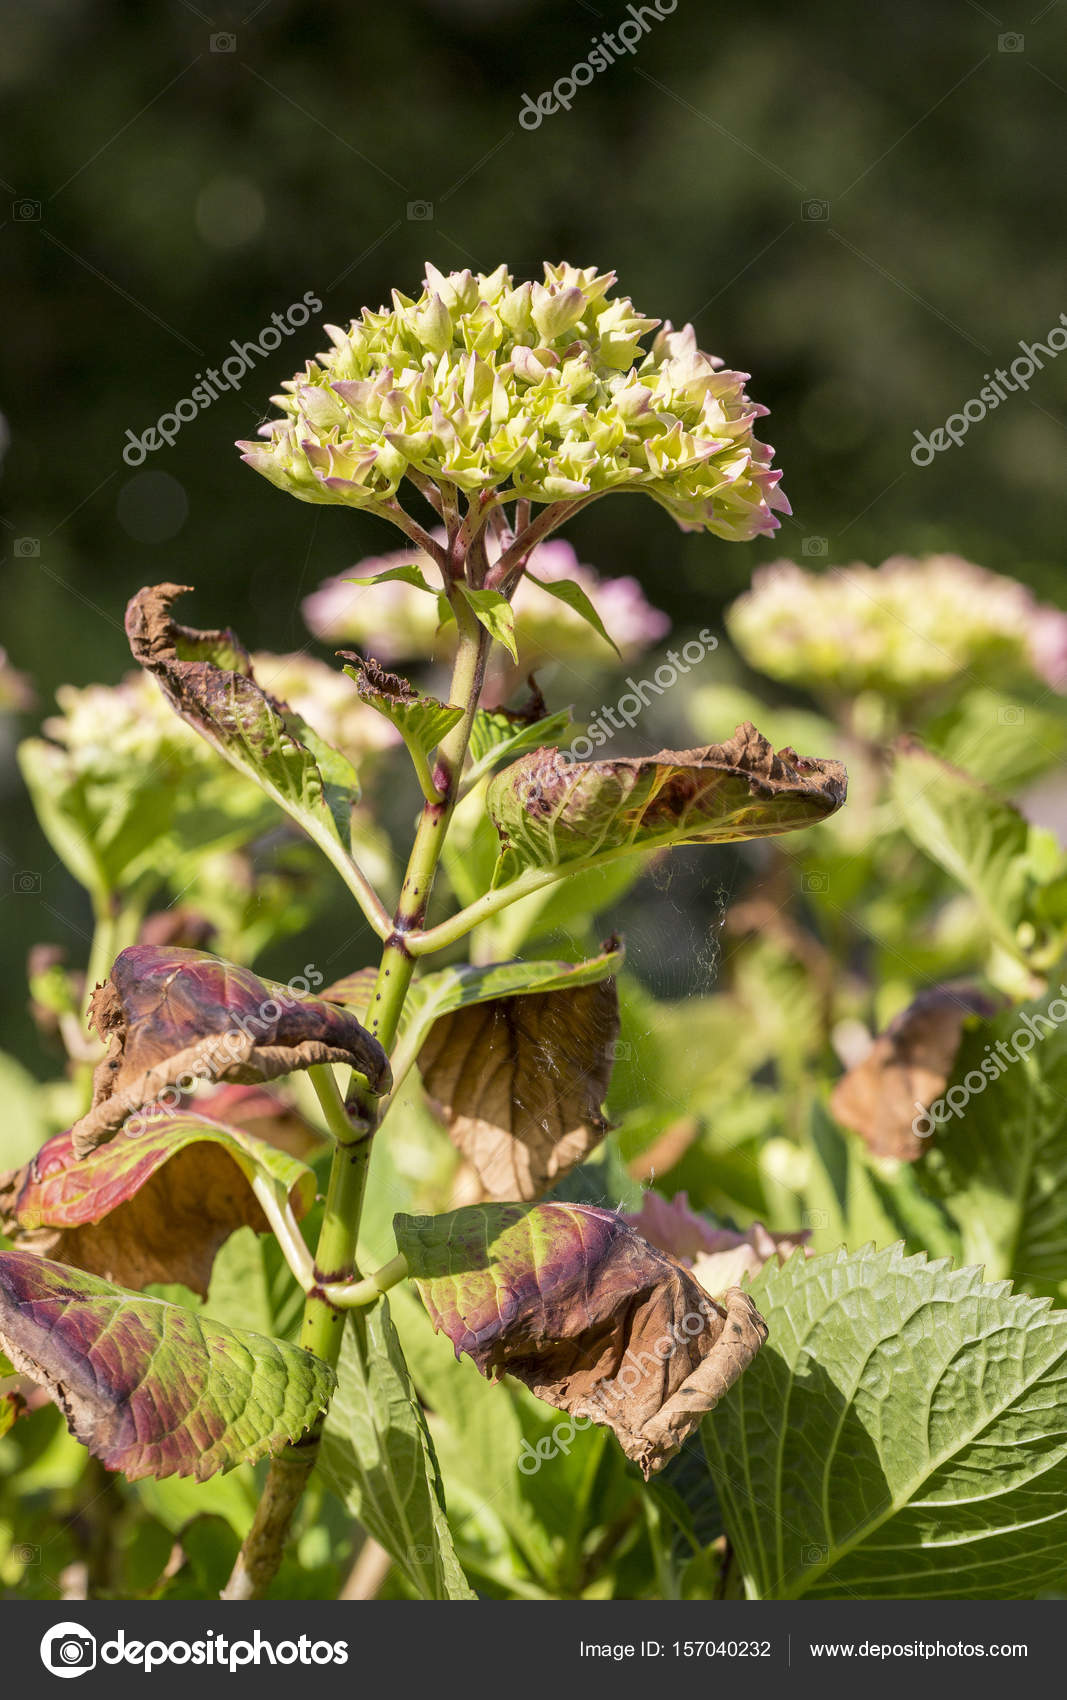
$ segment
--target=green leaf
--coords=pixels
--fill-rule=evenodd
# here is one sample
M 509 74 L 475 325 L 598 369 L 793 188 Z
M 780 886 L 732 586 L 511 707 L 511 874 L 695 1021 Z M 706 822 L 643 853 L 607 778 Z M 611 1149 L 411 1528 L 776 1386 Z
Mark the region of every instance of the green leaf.
M 11 1429 L 24 1408 L 24 1402 L 18 1392 L 12 1391 L 5 1393 L 0 1393 L 0 1440 L 4 1437 Z
M 999 1284 L 984 1284 L 980 1272 L 906 1256 L 895 1246 L 805 1259 L 797 1254 L 783 1270 L 768 1265 L 752 1285 L 752 1297 L 768 1320 L 769 1339 L 735 1389 L 704 1422 L 704 1443 L 749 1598 L 1026 1598 L 1056 1585 L 1067 1562 L 1067 1316 Z
M 535 751 L 497 774 L 490 784 L 486 803 L 501 839 L 502 859 L 497 883 L 505 883 L 520 868 L 549 867 L 683 844 L 731 841 L 784 833 L 826 818 L 844 803 L 847 777 L 841 763 L 800 760 L 790 749 L 777 754 L 748 722 L 726 743 L 683 752 L 663 751 L 651 757 L 573 763 L 553 749 Z
M 562 739 L 572 724 L 570 708 L 533 720 L 527 720 L 503 710 L 478 710 L 473 721 L 469 747 L 473 765 L 465 776 L 468 787 L 475 784 L 502 760 L 513 758 L 527 749 Z
M 1067 995 L 1061 985 L 1058 996 L 1009 1011 L 965 1034 L 946 1093 L 938 1100 L 922 1165 L 928 1188 L 940 1198 L 962 1230 L 964 1258 L 984 1264 L 990 1277 L 1010 1277 L 1041 1294 L 1067 1295 Z
M 360 794 L 358 778 L 348 759 L 318 738 L 302 720 L 273 701 L 254 681 L 250 659 L 231 632 L 198 631 L 180 626 L 170 618 L 170 604 L 189 587 L 163 585 L 139 591 L 127 610 L 127 631 L 134 657 L 155 676 L 176 713 L 191 726 L 238 771 L 249 778 L 323 847 L 332 844 L 347 852 L 350 846 L 350 813 Z
M 120 886 L 129 870 L 172 825 L 180 780 L 187 775 L 180 760 L 161 761 L 153 771 L 136 773 L 120 762 L 112 771 L 104 751 L 97 772 L 83 771 L 67 751 L 42 739 L 26 739 L 17 750 L 20 768 L 42 830 L 66 867 L 101 905 Z
M 0 1252 L 0 1344 L 19 1370 L 42 1385 L 64 1413 L 72 1434 L 110 1469 L 122 1471 L 129 1479 L 191 1475 L 200 1480 L 256 1460 L 299 1438 L 327 1405 L 334 1383 L 333 1370 L 309 1354 L 287 1344 L 214 1322 L 180 1306 L 129 1294 L 110 1283 L 23 1251 Z
M 604 626 L 600 616 L 585 591 L 574 580 L 542 580 L 527 569 L 526 577 L 545 591 L 563 602 L 591 626 L 604 640 L 621 660 L 621 653 Z
M 393 581 L 406 583 L 431 595 L 441 596 L 441 592 L 431 586 L 418 566 L 412 562 L 394 567 L 372 576 L 349 579 L 344 581 L 359 588 L 378 585 Z
M 506 597 L 496 591 L 485 589 L 474 589 L 459 583 L 458 588 L 478 620 L 494 639 L 502 644 L 517 663 L 518 657 L 515 633 L 514 612 Z
M 896 754 L 892 775 L 891 796 L 904 829 L 915 845 L 953 877 L 974 899 L 990 937 L 1017 959 L 1023 954 L 1017 930 L 1028 914 L 1037 868 L 1047 879 L 1053 870 L 1044 865 L 1046 835 L 1031 827 L 1015 806 L 917 746 L 907 746 Z
M 40 1084 L 15 1058 L 0 1051 L 0 1102 L 3 1106 L 3 1115 L 0 1119 L 0 1170 L 17 1167 L 29 1159 L 45 1140 L 49 1131 Z
M 405 680 L 384 670 L 378 663 L 348 651 L 341 651 L 350 663 L 343 669 L 355 682 L 362 700 L 382 714 L 400 733 L 408 749 L 425 796 L 432 802 L 440 802 L 442 797 L 434 782 L 429 765 L 429 757 L 444 738 L 463 718 L 463 710 L 417 691 Z
M 386 1299 L 365 1315 L 349 1315 L 338 1369 L 339 1385 L 326 1421 L 319 1463 L 325 1480 L 367 1532 L 383 1546 L 420 1596 L 426 1599 L 473 1599 L 453 1546 L 435 1454 L 392 1321 Z

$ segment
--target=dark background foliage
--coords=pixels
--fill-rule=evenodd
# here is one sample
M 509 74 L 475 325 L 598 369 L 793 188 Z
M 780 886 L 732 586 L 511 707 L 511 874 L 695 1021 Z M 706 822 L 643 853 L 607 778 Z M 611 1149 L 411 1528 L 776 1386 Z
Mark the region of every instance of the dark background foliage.
M 972 0 L 871 8 L 824 0 L 729 10 L 687 0 L 535 132 L 519 126 L 519 108 L 586 56 L 594 37 L 630 14 L 615 0 L 401 0 L 377 8 L 266 0 L 249 10 L 108 0 L 0 4 L 0 259 L 4 280 L 0 405 L 11 436 L 0 476 L 0 640 L 35 681 L 42 713 L 58 681 L 116 680 L 128 664 L 121 610 L 140 584 L 169 578 L 196 584 L 195 623 L 233 622 L 249 642 L 283 650 L 307 643 L 298 602 L 324 575 L 393 540 L 377 521 L 285 500 L 240 465 L 230 441 L 253 431 L 278 383 L 324 342 L 312 323 L 135 471 L 121 458 L 127 430 L 139 435 L 228 353 L 311 289 L 340 323 L 397 287 L 417 292 L 423 262 L 534 273 L 545 256 L 614 267 L 642 310 L 696 326 L 701 344 L 752 374 L 796 514 L 774 541 L 736 547 L 678 533 L 651 503 L 598 504 L 571 533 L 582 554 L 607 573 L 633 571 L 683 628 L 713 623 L 759 562 L 784 553 L 817 565 L 946 547 L 1023 578 L 1058 602 L 1066 360 L 1054 363 L 925 470 L 908 459 L 915 430 L 931 431 L 1066 311 L 1060 190 L 1067 97 L 1067 6 L 1001 18 Z M 59 938 L 79 957 L 88 925 L 83 900 L 35 828 L 8 753 L 0 753 L 0 923 L 5 961 L 0 1016 L 35 1058 L 22 1017 L 22 957 L 34 939 Z

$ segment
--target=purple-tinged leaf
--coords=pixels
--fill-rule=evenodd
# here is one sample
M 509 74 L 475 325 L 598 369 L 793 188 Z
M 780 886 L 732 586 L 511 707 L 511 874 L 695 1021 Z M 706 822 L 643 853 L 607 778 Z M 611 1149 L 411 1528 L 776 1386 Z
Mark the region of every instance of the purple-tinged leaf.
M 93 991 L 89 1020 L 110 1048 L 95 1072 L 93 1106 L 72 1130 L 74 1152 L 79 1158 L 112 1137 L 129 1116 L 158 1101 L 163 1093 L 204 1081 L 258 1082 L 321 1063 L 347 1064 L 366 1076 L 374 1092 L 387 1090 L 391 1080 L 387 1055 L 354 1017 L 330 1003 L 295 997 L 268 985 L 251 972 L 202 951 L 136 945 L 120 953 L 105 985 Z
M 241 1463 L 250 1463 L 299 1439 L 327 1406 L 335 1381 L 328 1365 L 286 1343 L 225 1326 L 175 1304 L 128 1294 L 111 1284 L 24 1251 L 0 1252 L 0 1345 L 20 1372 L 39 1383 L 63 1412 L 72 1434 L 109 1468 L 132 1479 L 178 1475 L 204 1480 Z
M 470 1207 L 435 1218 L 396 1216 L 396 1237 L 436 1328 L 449 1335 L 458 1356 L 465 1351 L 488 1378 L 511 1373 L 549 1404 L 613 1429 L 625 1453 L 649 1476 L 663 1466 L 742 1373 L 766 1339 L 766 1327 L 746 1293 L 734 1288 L 719 1306 L 681 1265 L 649 1245 L 614 1212 L 588 1206 L 500 1204 Z
M 242 1225 L 266 1233 L 270 1227 L 252 1188 L 258 1176 L 284 1189 L 296 1218 L 304 1215 L 315 1199 L 315 1174 L 300 1162 L 236 1127 L 215 1123 L 192 1110 L 181 1114 L 145 1116 L 143 1130 L 135 1137 L 121 1136 L 78 1160 L 70 1132 L 55 1135 L 23 1169 L 0 1176 L 0 1229 L 36 1252 L 137 1290 L 153 1283 L 179 1282 L 206 1297 L 216 1251 Z

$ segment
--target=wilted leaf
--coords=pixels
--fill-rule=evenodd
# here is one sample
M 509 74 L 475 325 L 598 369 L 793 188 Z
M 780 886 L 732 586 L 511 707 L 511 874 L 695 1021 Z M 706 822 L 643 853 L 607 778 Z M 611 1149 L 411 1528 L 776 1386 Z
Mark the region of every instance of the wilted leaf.
M 366 1076 L 375 1092 L 389 1088 L 389 1066 L 383 1049 L 350 1014 L 319 1000 L 298 998 L 270 987 L 251 972 L 203 952 L 136 945 L 120 953 L 104 986 L 96 988 L 90 1004 L 90 1022 L 110 1048 L 95 1072 L 92 1109 L 72 1128 L 74 1155 L 81 1157 L 112 1136 L 131 1113 L 156 1102 L 167 1089 L 202 1081 L 260 1081 L 322 1063 L 347 1064 Z
M 846 772 L 839 762 L 800 759 L 790 748 L 775 754 L 767 741 L 747 722 L 728 743 L 679 752 L 665 750 L 655 756 L 582 762 L 569 761 L 555 749 L 538 749 L 496 775 L 488 787 L 488 808 L 500 836 L 504 862 L 502 878 L 512 877 L 517 868 L 553 866 L 578 859 L 586 863 L 611 855 L 683 844 L 748 839 L 791 831 L 827 817 L 844 803 L 846 791 Z
M 258 1175 L 285 1189 L 296 1217 L 302 1216 L 315 1200 L 315 1175 L 301 1163 L 235 1127 L 214 1123 L 194 1112 L 146 1117 L 144 1129 L 137 1137 L 116 1139 L 78 1161 L 70 1132 L 55 1135 L 23 1169 L 0 1177 L 0 1229 L 12 1237 L 32 1235 L 31 1250 L 137 1290 L 153 1283 L 179 1282 L 205 1296 L 217 1248 L 241 1225 L 266 1233 L 270 1226 L 251 1187 Z
M 348 1318 L 339 1367 L 339 1387 L 326 1421 L 320 1455 L 321 1474 L 365 1529 L 384 1547 L 421 1597 L 429 1599 L 473 1599 L 455 1552 L 445 1511 L 443 1490 L 431 1439 L 384 1299 L 366 1315 Z
M 142 590 L 131 600 L 126 613 L 126 630 L 134 657 L 158 681 L 174 710 L 228 761 L 256 784 L 318 841 L 350 848 L 350 811 L 360 795 L 357 774 L 345 757 L 318 737 L 307 724 L 257 686 L 248 653 L 231 631 L 200 631 L 177 624 L 169 615 L 172 602 L 192 587 L 164 584 Z
M 447 1333 L 458 1354 L 467 1352 L 485 1376 L 514 1375 L 549 1404 L 613 1429 L 626 1455 L 639 1463 L 646 1477 L 656 1473 L 744 1371 L 766 1338 L 766 1327 L 746 1294 L 735 1288 L 725 1296 L 725 1309 L 709 1298 L 683 1267 L 646 1243 L 615 1213 L 587 1205 L 479 1205 L 434 1218 L 397 1216 L 395 1234 L 436 1327 Z
M 867 1055 L 837 1082 L 831 1097 L 831 1110 L 840 1123 L 862 1137 L 874 1155 L 916 1161 L 929 1147 L 929 1138 L 917 1135 L 913 1125 L 943 1092 L 952 1071 L 966 1022 L 972 1016 L 991 1017 L 998 1005 L 973 985 L 938 985 L 920 994 L 875 1041 Z
M 20 1250 L 0 1253 L 0 1343 L 18 1370 L 43 1386 L 64 1414 L 72 1434 L 109 1468 L 129 1477 L 183 1475 L 202 1480 L 296 1441 L 326 1407 L 335 1382 L 329 1366 L 289 1344 L 225 1327 L 181 1306 L 127 1294 L 111 1284 Z
M 533 1200 L 587 1156 L 609 1128 L 601 1108 L 611 1077 L 619 1021 L 615 979 L 583 980 L 581 964 L 572 971 L 578 983 L 570 986 L 556 964 L 555 990 L 517 993 L 469 1004 L 437 1019 L 417 1055 L 422 1081 L 458 1148 L 475 1167 L 490 1198 Z
M 362 700 L 381 714 L 399 731 L 409 751 L 423 790 L 427 797 L 441 799 L 429 767 L 429 757 L 449 731 L 463 718 L 463 710 L 415 690 L 408 681 L 388 672 L 375 661 L 365 659 L 352 651 L 339 651 L 350 664 L 343 669 L 355 682 Z
M 752 1297 L 769 1320 L 770 1341 L 732 1395 L 704 1423 L 704 1441 L 748 1598 L 1031 1598 L 1061 1584 L 1067 1557 L 1067 1315 L 983 1278 L 981 1272 L 904 1256 L 900 1245 L 770 1264 L 752 1284 Z

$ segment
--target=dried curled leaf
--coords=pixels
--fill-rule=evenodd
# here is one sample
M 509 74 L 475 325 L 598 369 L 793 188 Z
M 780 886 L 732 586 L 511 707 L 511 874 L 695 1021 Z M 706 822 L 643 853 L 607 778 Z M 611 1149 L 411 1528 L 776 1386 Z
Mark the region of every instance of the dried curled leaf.
M 141 666 L 154 675 L 175 712 L 242 773 L 246 775 L 314 837 L 350 849 L 350 811 L 359 798 L 359 779 L 347 758 L 327 744 L 298 715 L 266 693 L 255 681 L 250 655 L 231 630 L 201 631 L 179 625 L 170 616 L 171 603 L 192 588 L 167 583 L 141 590 L 128 605 L 125 624 L 132 653 Z
M 638 1463 L 647 1478 L 661 1468 L 744 1371 L 767 1337 L 765 1324 L 746 1293 L 732 1288 L 720 1307 L 682 1266 L 644 1241 L 615 1213 L 587 1205 L 473 1205 L 437 1218 L 397 1216 L 394 1223 L 398 1247 L 405 1256 L 435 1326 L 488 1377 L 513 1374 L 549 1404 L 612 1429 L 627 1456 Z
M 301 1163 L 235 1127 L 225 1127 L 193 1112 L 147 1118 L 139 1136 L 114 1140 L 78 1161 L 70 1132 L 54 1135 L 25 1167 L 0 1177 L 0 1230 L 33 1251 L 136 1290 L 153 1283 L 180 1282 L 206 1297 L 215 1253 L 233 1231 L 244 1225 L 265 1233 L 270 1227 L 252 1188 L 257 1176 L 285 1190 L 295 1216 L 302 1217 L 315 1199 L 315 1174 Z
M 788 747 L 777 753 L 750 723 L 744 723 L 727 743 L 680 752 L 665 750 L 649 757 L 573 762 L 553 748 L 536 750 L 498 773 L 488 788 L 488 808 L 500 836 L 507 878 L 518 868 L 551 866 L 577 859 L 587 862 L 607 855 L 686 844 L 738 840 L 783 833 L 826 818 L 844 803 L 848 783 L 841 762 L 801 759 Z
M 610 1080 L 619 1025 L 618 998 L 614 977 L 581 984 L 583 965 L 575 966 L 576 986 L 501 997 L 456 1009 L 436 1020 L 417 1056 L 424 1085 L 458 1149 L 474 1165 L 489 1198 L 533 1200 L 585 1158 L 609 1129 L 601 1108 Z
M 429 766 L 430 754 L 463 717 L 463 710 L 418 691 L 405 679 L 389 672 L 373 659 L 365 659 L 353 651 L 338 651 L 347 664 L 344 670 L 355 682 L 361 699 L 388 720 L 404 739 L 424 791 L 430 799 L 440 799 Z
M 366 1076 L 374 1092 L 387 1090 L 391 1079 L 386 1053 L 351 1014 L 330 1003 L 296 997 L 269 986 L 253 973 L 202 951 L 134 945 L 118 955 L 108 981 L 92 993 L 89 1022 L 108 1044 L 108 1053 L 95 1071 L 92 1108 L 72 1129 L 74 1156 L 81 1157 L 112 1137 L 128 1116 L 157 1101 L 167 1089 L 202 1081 L 257 1082 L 322 1063 L 347 1064 Z
M 840 1123 L 863 1138 L 874 1155 L 915 1162 L 923 1153 L 929 1141 L 915 1133 L 913 1125 L 943 1092 L 951 1076 L 966 1020 L 974 1015 L 990 1018 L 1000 1006 L 977 988 L 967 984 L 934 986 L 921 994 L 877 1038 L 866 1056 L 837 1082 L 831 1097 L 831 1110 Z
M 143 1477 L 194 1476 L 199 1482 L 244 1462 L 253 1462 L 300 1436 L 326 1407 L 336 1379 L 327 1364 L 286 1343 L 224 1326 L 176 1304 L 130 1295 L 106 1282 L 21 1250 L 0 1253 L 0 1345 L 18 1370 L 43 1386 L 64 1415 L 72 1434 L 109 1468 L 135 1480 Z

